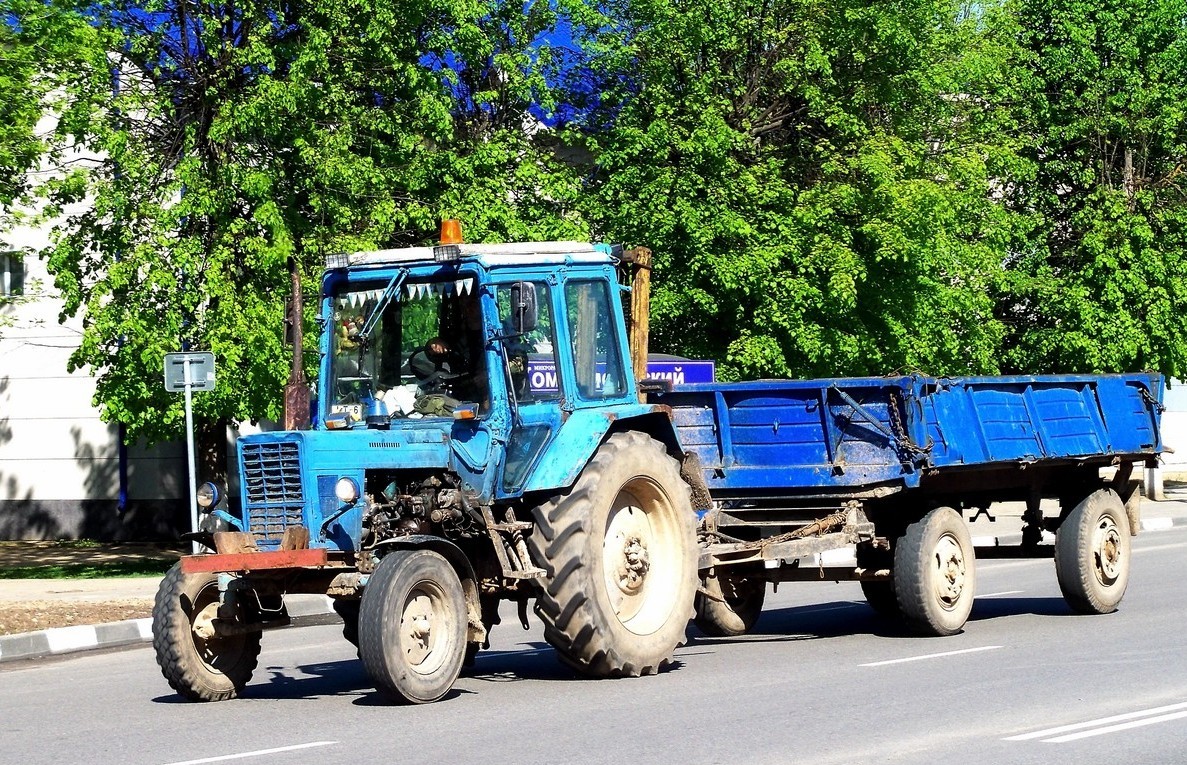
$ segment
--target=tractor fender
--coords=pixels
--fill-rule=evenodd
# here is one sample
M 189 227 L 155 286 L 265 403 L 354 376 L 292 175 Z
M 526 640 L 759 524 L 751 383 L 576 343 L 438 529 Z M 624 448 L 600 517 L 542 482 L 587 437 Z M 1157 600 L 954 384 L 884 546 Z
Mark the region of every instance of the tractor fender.
M 665 445 L 669 452 L 678 457 L 682 453 L 671 419 L 669 406 L 653 404 L 623 404 L 615 406 L 576 410 L 569 415 L 536 463 L 523 488 L 523 493 L 556 491 L 571 486 L 611 432 L 638 430 L 647 433 Z

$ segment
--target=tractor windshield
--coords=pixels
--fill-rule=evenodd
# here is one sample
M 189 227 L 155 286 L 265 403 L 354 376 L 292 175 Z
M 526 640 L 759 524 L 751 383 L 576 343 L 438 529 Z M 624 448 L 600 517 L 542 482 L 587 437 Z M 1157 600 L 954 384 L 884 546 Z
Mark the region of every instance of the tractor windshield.
M 481 303 L 471 278 L 441 282 L 405 281 L 384 305 L 385 282 L 345 285 L 333 297 L 332 365 L 326 393 L 331 397 L 330 413 L 345 413 L 353 422 L 378 417 L 450 417 L 460 404 L 477 404 L 480 413 L 487 408 L 489 399 Z

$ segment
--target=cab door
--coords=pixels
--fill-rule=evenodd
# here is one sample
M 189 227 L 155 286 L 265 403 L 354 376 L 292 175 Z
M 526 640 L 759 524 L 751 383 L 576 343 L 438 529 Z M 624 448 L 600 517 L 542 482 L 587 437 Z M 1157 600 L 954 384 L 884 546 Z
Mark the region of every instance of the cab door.
M 535 293 L 538 318 L 535 329 L 521 335 L 515 335 L 511 320 L 511 283 L 497 285 L 495 297 L 499 319 L 505 380 L 511 412 L 511 423 L 497 493 L 501 498 L 517 496 L 531 475 L 535 466 L 560 427 L 562 415 L 562 390 L 557 353 L 557 325 L 555 321 L 554 291 L 543 277 L 537 279 L 519 280 L 519 285 L 530 284 Z

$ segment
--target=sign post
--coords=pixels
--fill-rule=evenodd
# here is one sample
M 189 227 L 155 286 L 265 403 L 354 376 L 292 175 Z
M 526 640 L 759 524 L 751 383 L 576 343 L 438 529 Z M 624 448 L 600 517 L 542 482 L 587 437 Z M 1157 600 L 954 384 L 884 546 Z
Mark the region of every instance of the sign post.
M 174 353 L 166 354 L 164 364 L 164 379 L 165 387 L 168 392 L 184 392 L 187 439 L 187 450 L 188 484 L 191 531 L 196 532 L 198 528 L 198 517 L 195 476 L 195 452 L 192 407 L 192 391 L 214 390 L 215 384 L 214 355 L 208 352 Z M 192 541 L 192 550 L 195 554 L 199 552 L 199 542 Z

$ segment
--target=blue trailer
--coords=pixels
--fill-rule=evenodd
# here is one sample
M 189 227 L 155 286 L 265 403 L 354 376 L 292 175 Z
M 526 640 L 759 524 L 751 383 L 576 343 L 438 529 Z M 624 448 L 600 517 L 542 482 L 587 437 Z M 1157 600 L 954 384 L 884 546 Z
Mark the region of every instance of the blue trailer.
M 1127 583 L 1128 537 L 1137 532 L 1140 496 L 1134 466 L 1152 461 L 1162 448 L 1159 430 L 1163 381 L 1157 373 L 1128 375 L 935 378 L 918 375 L 881 378 L 751 382 L 726 385 L 688 385 L 653 396 L 670 407 L 680 446 L 699 463 L 703 486 L 701 571 L 706 583 L 698 598 L 698 625 L 711 634 L 739 634 L 754 625 L 767 582 L 791 579 L 859 579 L 871 605 L 881 612 L 901 615 L 916 629 L 930 635 L 960 631 L 972 605 L 974 549 L 961 516 L 998 502 L 1026 503 L 1021 543 L 1010 547 L 995 545 L 976 550 L 977 557 L 1055 557 L 1060 585 L 1069 603 L 1080 612 L 1107 612 L 1117 607 Z M 856 567 L 802 570 L 803 559 L 849 544 L 856 547 Z M 911 579 L 938 583 L 942 594 L 931 601 L 918 595 L 923 585 Z M 906 558 L 939 547 L 947 557 Z M 1044 544 L 1044 532 L 1056 532 L 1056 544 Z M 1046 518 L 1043 499 L 1058 512 Z
M 369 677 L 392 700 L 419 703 L 441 699 L 499 621 L 499 602 L 514 601 L 525 626 L 532 606 L 560 660 L 589 677 L 638 676 L 659 671 L 670 662 L 691 618 L 709 635 L 741 634 L 758 619 L 768 583 L 800 579 L 857 579 L 872 607 L 928 635 L 962 630 L 974 597 L 977 556 L 1050 556 L 1065 598 L 1079 612 L 1115 610 L 1128 583 L 1130 536 L 1139 527 L 1135 467 L 1158 458 L 1161 379 L 1156 375 L 966 378 L 895 377 L 683 385 L 635 379 L 645 360 L 645 317 L 635 310 L 629 334 L 622 310 L 623 274 L 647 275 L 647 251 L 570 242 L 476 245 L 443 240 L 441 246 L 346 254 L 331 259 L 322 282 L 316 423 L 308 429 L 262 433 L 240 439 L 238 494 L 208 483 L 198 491 L 203 524 L 191 536 L 210 552 L 184 558 L 163 580 L 154 609 L 154 645 L 163 676 L 184 698 L 208 701 L 232 698 L 251 680 L 265 630 L 287 623 L 285 596 L 298 592 L 330 595 Z M 964 515 L 1006 500 L 1026 506 L 1020 544 L 975 549 Z M 853 565 L 821 565 L 820 554 L 852 547 Z M 547 385 L 531 385 L 529 363 L 554 373 Z

